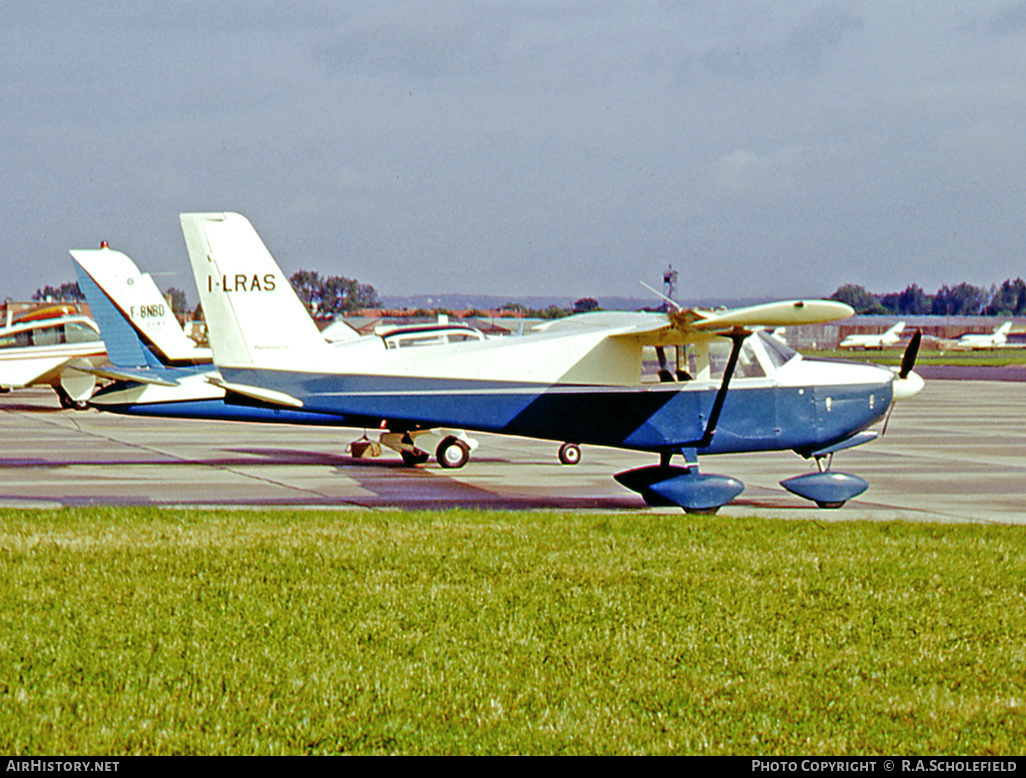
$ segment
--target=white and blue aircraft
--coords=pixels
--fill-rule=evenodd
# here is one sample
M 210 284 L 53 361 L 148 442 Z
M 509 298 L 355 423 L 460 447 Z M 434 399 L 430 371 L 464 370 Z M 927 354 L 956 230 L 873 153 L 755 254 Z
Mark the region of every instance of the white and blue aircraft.
M 337 426 L 352 426 L 345 417 L 306 412 L 226 391 L 209 349 L 203 348 L 187 337 L 149 274 L 141 272 L 128 256 L 105 245 L 99 250 L 72 250 L 79 286 L 87 298 L 107 348 L 108 364 L 99 366 L 83 365 L 78 368 L 92 377 L 113 381 L 94 394 L 89 403 L 100 410 L 142 416 Z M 364 338 L 342 321 L 331 326 L 331 348 L 363 348 L 377 350 L 467 339 L 485 339 L 479 330 L 453 323 L 388 328 L 381 335 Z M 437 444 L 452 435 L 473 451 L 478 442 L 461 431 L 439 429 L 397 430 L 381 431 L 377 442 L 398 452 L 409 466 L 427 461 L 429 455 L 420 447 Z M 450 467 L 463 466 L 464 461 L 444 463 Z
M 840 348 L 880 349 L 897 344 L 906 325 L 905 321 L 899 321 L 883 333 L 875 334 L 850 334 L 839 344 Z
M 1007 321 L 1002 324 L 991 333 L 967 333 L 962 335 L 955 345 L 955 348 L 969 350 L 998 348 L 1007 344 L 1007 335 L 1012 326 L 1012 321 Z
M 443 349 L 369 350 L 333 349 L 326 344 L 250 222 L 234 213 L 182 214 L 181 221 L 223 387 L 231 392 L 286 409 L 340 417 L 363 426 L 440 426 L 649 451 L 659 456 L 659 464 L 617 474 L 617 482 L 637 492 L 649 504 L 674 504 L 688 511 L 715 511 L 745 488 L 735 478 L 699 473 L 698 457 L 720 453 L 790 450 L 817 461 L 818 471 L 782 481 L 784 487 L 825 507 L 836 507 L 865 490 L 868 484 L 860 477 L 829 470 L 834 452 L 873 440 L 878 434 L 866 428 L 883 418 L 895 400 L 915 394 L 924 383 L 912 370 L 919 339 L 914 338 L 899 371 L 871 365 L 808 360 L 752 326 L 788 326 L 836 320 L 853 314 L 849 306 L 831 301 L 787 301 L 722 312 L 693 309 L 662 314 L 597 312 L 569 317 L 524 337 L 452 344 Z M 673 348 L 677 362 L 668 379 L 646 384 L 641 377 L 643 347 Z M 439 457 L 466 444 L 453 439 Z

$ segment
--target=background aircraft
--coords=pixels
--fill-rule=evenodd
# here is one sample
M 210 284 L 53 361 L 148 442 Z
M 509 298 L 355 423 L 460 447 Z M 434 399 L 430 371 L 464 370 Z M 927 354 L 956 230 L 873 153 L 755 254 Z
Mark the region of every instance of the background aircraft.
M 1009 321 L 1002 324 L 991 333 L 981 334 L 968 333 L 961 336 L 957 342 L 956 347 L 962 349 L 983 349 L 996 348 L 1005 345 L 1007 341 L 1007 334 L 1010 330 L 1013 322 Z
M 75 368 L 89 368 L 106 362 L 106 352 L 96 324 L 90 317 L 77 313 L 69 306 L 52 306 L 27 313 L 17 318 L 9 316 L 6 325 L 0 328 L 0 392 L 35 385 L 49 385 L 55 390 L 62 408 L 84 408 L 95 386 L 95 381 L 91 375 Z
M 852 314 L 851 307 L 831 301 L 787 301 L 716 313 L 694 309 L 666 314 L 594 312 L 552 322 L 537 332 L 523 337 L 452 344 L 443 350 L 417 349 L 371 351 L 334 350 L 324 342 L 250 222 L 236 213 L 182 214 L 186 242 L 207 320 L 214 358 L 227 389 L 270 403 L 370 424 L 452 425 L 467 429 L 650 451 L 658 455 L 660 464 L 618 474 L 616 479 L 651 503 L 671 503 L 690 511 L 714 511 L 744 490 L 737 479 L 699 473 L 698 455 L 788 449 L 815 459 L 821 470 L 781 482 L 788 490 L 826 506 L 837 506 L 866 489 L 863 478 L 830 470 L 832 453 L 876 438 L 867 428 L 885 415 L 894 400 L 917 393 L 923 381 L 911 371 L 920 339 L 914 338 L 900 371 L 869 365 L 807 360 L 762 332 L 752 333 L 747 327 L 774 327 L 835 320 Z M 643 384 L 641 366 L 644 346 L 672 349 L 676 369 L 665 368 L 672 380 Z M 679 455 L 684 466 L 670 464 Z
M 900 321 L 881 334 L 853 334 L 848 336 L 839 344 L 841 348 L 881 349 L 898 343 L 900 336 L 906 325 L 904 321 Z

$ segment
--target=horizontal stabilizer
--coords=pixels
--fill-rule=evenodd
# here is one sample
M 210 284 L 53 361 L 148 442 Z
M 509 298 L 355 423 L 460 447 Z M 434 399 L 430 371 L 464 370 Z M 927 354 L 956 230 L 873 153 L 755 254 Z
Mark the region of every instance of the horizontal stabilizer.
M 302 401 L 286 393 L 254 386 L 228 382 L 216 376 L 210 376 L 207 380 L 212 384 L 221 388 L 228 392 L 233 392 L 240 395 L 273 405 L 281 405 L 296 408 L 303 407 Z
M 76 369 L 102 378 L 171 387 L 180 385 L 178 381 L 171 378 L 167 375 L 170 371 L 154 371 L 143 368 L 136 370 L 128 368 L 118 368 L 113 366 L 97 367 L 80 366 L 76 365 Z

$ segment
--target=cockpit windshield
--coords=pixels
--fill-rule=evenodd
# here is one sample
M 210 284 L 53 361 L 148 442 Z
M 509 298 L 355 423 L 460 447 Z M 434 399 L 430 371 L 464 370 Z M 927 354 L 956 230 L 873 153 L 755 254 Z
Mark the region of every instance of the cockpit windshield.
M 734 378 L 761 378 L 771 376 L 785 364 L 799 354 L 794 350 L 765 331 L 758 331 L 743 342 L 734 374 Z M 727 365 L 732 346 L 728 340 L 710 342 L 708 346 L 708 377 L 713 380 L 721 379 Z
M 661 382 L 684 381 L 720 381 L 727 366 L 733 346 L 732 341 L 726 338 L 716 338 L 674 347 L 654 347 L 647 361 L 649 381 L 657 379 Z M 764 331 L 758 331 L 743 340 L 733 377 L 740 379 L 763 379 L 772 377 L 778 369 L 799 355 L 786 344 Z
M 784 343 L 763 330 L 757 332 L 756 335 L 759 339 L 775 370 L 781 367 L 797 355 L 797 352 Z
M 751 338 L 747 338 L 743 343 L 733 375 L 736 378 L 764 378 L 766 374 L 757 357 Z M 732 350 L 732 343 L 727 340 L 713 342 L 709 344 L 710 377 L 716 380 L 722 377 L 728 363 L 730 354 Z

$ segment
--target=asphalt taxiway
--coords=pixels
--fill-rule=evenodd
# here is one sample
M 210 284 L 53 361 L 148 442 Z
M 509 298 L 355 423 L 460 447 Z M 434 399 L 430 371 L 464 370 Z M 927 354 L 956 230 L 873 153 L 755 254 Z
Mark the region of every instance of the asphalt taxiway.
M 557 443 L 482 434 L 471 462 L 460 470 L 442 470 L 433 459 L 426 465 L 409 469 L 388 449 L 379 459 L 355 459 L 345 454 L 346 444 L 363 434 L 361 430 L 127 417 L 98 412 L 61 410 L 51 390 L 29 389 L 0 396 L 0 505 L 12 507 L 103 505 L 378 507 L 434 508 L 464 506 L 512 509 L 593 509 L 684 514 L 675 508 L 648 509 L 638 496 L 613 482 L 615 472 L 655 463 L 653 455 L 584 446 L 582 463 L 565 467 L 557 461 Z M 885 438 L 835 456 L 833 468 L 867 478 L 870 490 L 838 510 L 823 510 L 784 491 L 777 481 L 813 470 L 813 464 L 789 452 L 708 457 L 702 459 L 702 471 L 731 475 L 746 483 L 746 490 L 721 515 L 759 514 L 786 518 L 963 521 L 1026 523 L 1026 382 L 932 380 L 915 399 L 897 405 Z

